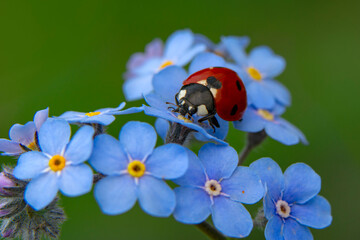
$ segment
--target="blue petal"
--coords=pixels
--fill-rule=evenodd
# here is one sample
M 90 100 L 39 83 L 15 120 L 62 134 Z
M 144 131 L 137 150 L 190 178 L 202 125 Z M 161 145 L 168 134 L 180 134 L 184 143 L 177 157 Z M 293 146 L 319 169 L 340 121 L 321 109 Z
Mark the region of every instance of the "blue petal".
M 155 149 L 145 162 L 146 166 L 146 171 L 150 173 L 153 176 L 163 179 L 172 179 L 181 177 L 186 171 L 188 167 L 188 156 L 187 152 L 185 148 L 177 144 L 166 144 Z
M 119 141 L 111 136 L 106 134 L 101 134 L 96 137 L 94 141 L 94 145 L 92 154 L 89 160 L 89 162 L 93 167 L 96 170 L 101 173 L 108 175 L 112 175 L 118 173 L 123 170 L 126 170 L 129 162 L 126 154 L 120 145 Z
M 229 37 L 222 37 L 221 40 L 230 56 L 234 59 L 237 64 L 241 65 L 245 65 L 247 61 L 247 56 L 245 50 L 245 48 L 249 45 L 250 39 L 247 37 L 227 36 Z
M 164 100 L 164 101 L 168 101 L 173 102 L 176 94 L 177 94 L 182 86 L 183 81 L 186 79 L 187 75 L 186 71 L 182 68 L 177 66 L 169 66 L 161 71 L 155 75 L 152 81 L 152 84 L 154 88 L 155 93 L 161 96 Z
M 20 143 L 25 146 L 29 145 L 30 143 L 34 142 L 35 138 L 35 134 L 36 130 L 35 124 L 33 122 L 29 122 L 24 125 L 16 124 L 11 127 L 9 135 L 11 140 Z
M 209 126 L 211 125 L 205 125 L 204 127 L 208 134 L 212 135 L 217 138 L 220 139 L 224 140 L 226 137 L 228 133 L 229 127 L 229 122 L 220 118 L 217 114 L 216 117 L 217 121 L 218 120 L 220 127 L 221 128 L 215 128 L 215 133 L 214 130 Z M 202 141 L 208 141 L 208 140 L 204 135 L 199 133 L 195 133 L 194 135 L 197 140 Z M 205 126 L 208 126 L 207 129 Z
M 250 168 L 256 172 L 260 178 L 264 186 L 266 185 L 267 190 L 267 194 L 270 194 L 271 198 L 275 201 L 276 201 L 281 198 L 280 197 L 285 185 L 284 178 L 282 171 L 280 167 L 275 161 L 270 158 L 262 158 L 258 160 L 257 160 L 250 164 Z
M 330 225 L 332 221 L 331 211 L 331 207 L 328 201 L 323 197 L 321 196 L 317 196 L 312 199 L 304 204 L 300 205 L 301 204 L 294 204 L 291 208 L 291 214 L 297 221 L 303 225 L 318 229 L 324 228 Z
M 242 65 L 246 64 L 247 58 L 246 54 L 245 49 L 249 44 L 251 40 L 247 37 L 227 36 L 229 37 L 223 37 L 222 36 L 221 41 L 229 54 L 235 61 L 237 64 Z
M 283 144 L 288 145 L 293 145 L 299 143 L 299 137 L 295 134 L 287 129 L 277 122 L 267 122 L 265 128 L 267 135 Z
M 168 129 L 169 131 L 170 125 L 169 121 L 159 118 L 155 121 L 155 128 L 159 136 L 165 141 L 167 133 Z
M 271 113 L 275 115 L 275 116 L 279 116 L 283 114 L 286 110 L 286 107 L 282 105 L 278 104 L 277 104 L 271 109 Z
M 150 58 L 143 62 L 144 63 L 134 69 L 133 68 L 133 72 L 137 74 L 139 76 L 143 75 L 154 74 L 159 68 L 160 67 L 163 60 L 161 57 L 152 57 L 154 58 Z M 127 81 L 130 80 L 129 78 Z
M 83 123 L 91 123 L 100 124 L 106 126 L 111 124 L 115 119 L 115 117 L 111 115 L 104 114 L 100 114 L 98 115 L 89 117 L 87 116 L 83 118 L 78 122 Z
M 291 95 L 288 89 L 280 83 L 274 80 L 265 80 L 267 81 L 263 81 L 263 83 L 268 90 L 270 92 L 271 92 L 279 103 L 286 106 L 290 106 L 291 104 Z
M 85 164 L 78 165 L 70 165 L 65 167 L 61 172 L 60 178 L 59 187 L 62 193 L 67 196 L 73 197 L 82 195 L 87 193 L 91 191 L 93 180 L 93 173 L 90 167 Z
M 233 123 L 235 128 L 241 131 L 250 132 L 259 132 L 265 128 L 266 120 L 265 120 L 258 115 L 256 114 L 256 110 L 251 107 L 248 107 L 245 112 L 241 121 L 234 121 Z
M 172 181 L 176 183 L 177 184 L 183 186 L 195 186 L 193 187 L 200 186 L 204 186 L 206 181 L 206 177 L 204 168 L 201 162 L 198 158 L 195 153 L 188 149 L 187 148 L 188 158 L 188 167 L 186 173 L 181 177 Z
M 300 224 L 294 220 L 290 218 L 287 218 L 284 225 L 283 230 L 284 235 L 284 239 L 288 240 L 313 240 L 313 237 L 310 231 L 307 227 Z
M 189 73 L 190 75 L 196 72 L 206 68 L 213 67 L 224 67 L 226 64 L 225 60 L 221 57 L 213 53 L 208 52 L 204 52 L 196 56 L 192 62 L 189 67 Z
M 173 215 L 176 220 L 183 223 L 188 224 L 197 224 L 205 221 L 211 212 L 211 202 L 210 197 L 203 189 L 188 187 L 179 187 L 174 189 L 176 196 L 176 202 L 177 204 Z
M 277 121 L 281 123 L 282 125 L 283 126 L 293 133 L 297 135 L 300 139 L 300 140 L 303 144 L 307 145 L 309 144 L 308 141 L 305 136 L 299 129 L 289 122 L 282 118 L 278 118 Z
M 253 81 L 252 83 L 248 85 L 246 89 L 250 102 L 258 108 L 262 108 L 269 109 L 273 108 L 275 105 L 275 100 L 272 92 L 268 90 L 262 82 L 255 82 Z
M 213 43 L 209 38 L 204 35 L 196 33 L 194 34 L 195 42 L 196 43 L 200 43 L 205 45 L 208 49 L 208 50 L 212 50 L 211 51 L 215 49 L 216 48 L 216 44 Z
M 283 233 L 283 222 L 281 218 L 277 216 L 273 216 L 268 222 L 266 225 L 265 232 L 265 236 L 266 240 L 284 240 Z
M 257 69 L 259 70 L 263 77 L 264 78 L 271 78 L 275 77 L 283 72 L 285 68 L 286 64 L 285 60 L 281 56 L 275 55 L 271 49 L 269 47 L 265 46 L 255 47 L 250 53 L 249 56 L 249 65 L 253 66 Z
M 48 118 L 49 112 L 49 108 L 46 108 L 46 109 L 38 111 L 35 115 L 34 118 L 34 123 L 36 127 L 36 130 L 39 131 L 42 125 Z
M 67 143 L 69 142 L 71 131 L 69 124 L 65 120 L 59 119 L 48 119 L 42 126 L 39 132 L 39 140 L 40 146 L 42 151 L 53 156 L 53 155 L 57 155 L 62 154 L 65 148 Z
M 267 219 L 271 219 L 273 216 L 277 214 L 276 211 L 276 205 L 275 205 L 278 200 L 279 199 L 273 199 L 269 193 L 267 188 L 265 184 L 265 195 L 263 199 L 263 202 L 264 214 Z
M 209 141 L 214 141 L 220 144 L 224 145 L 228 145 L 228 143 L 209 134 L 206 129 L 205 129 L 198 125 L 194 123 L 186 123 L 185 121 L 178 118 L 171 111 L 167 110 L 164 109 L 163 106 L 157 107 L 150 107 L 144 106 L 144 114 L 152 116 L 162 118 L 168 120 L 172 122 L 175 122 L 194 130 L 199 132 L 205 136 L 208 140 Z
M 119 176 L 114 176 L 106 177 L 97 183 L 94 188 L 94 194 L 95 198 L 101 209 L 104 214 L 112 215 L 121 214 L 129 210 L 133 207 L 136 202 L 137 198 L 136 187 L 134 179 L 128 175 L 123 175 Z
M 237 167 L 237 168 L 231 177 L 227 179 L 224 179 L 221 183 L 222 188 L 222 192 L 230 196 L 231 200 L 239 201 L 246 204 L 253 204 L 259 201 L 264 195 L 264 188 L 259 177 L 255 173 L 253 170 L 248 167 Z
M 214 203 L 212 207 L 212 216 L 213 222 L 216 228 L 221 232 L 226 235 L 230 237 L 241 238 L 245 237 L 249 235 L 251 231 L 253 226 L 253 222 L 251 216 L 244 206 L 241 203 L 233 201 L 228 198 L 220 196 L 214 198 Z
M 79 129 L 70 142 L 66 148 L 64 156 L 66 160 L 76 164 L 83 162 L 89 158 L 91 154 L 93 147 L 93 140 L 94 130 L 92 127 L 88 126 L 84 126 Z
M 172 113 L 168 111 L 167 111 L 169 106 L 163 98 L 159 95 L 154 93 L 151 93 L 144 96 L 145 100 L 149 105 L 158 109 L 165 110 L 167 112 Z M 173 102 L 175 101 L 170 101 Z
M 163 53 L 163 43 L 161 39 L 157 38 L 156 38 L 146 45 L 145 49 L 146 53 L 146 56 L 149 57 L 161 56 Z
M 284 200 L 290 203 L 304 203 L 311 199 L 319 193 L 321 188 L 321 179 L 319 175 L 309 166 L 303 163 L 295 163 L 288 167 L 284 174 L 285 180 Z
M 70 123 L 75 123 L 80 121 L 84 118 L 86 117 L 85 113 L 81 112 L 72 111 L 68 111 L 64 113 L 58 117 L 57 118 L 63 119 L 69 122 Z
M 131 114 L 141 112 L 143 111 L 143 107 L 133 107 L 126 109 L 122 111 L 114 112 L 113 112 L 110 114 L 116 115 L 120 115 Z
M 210 179 L 219 180 L 222 178 L 227 178 L 231 176 L 236 168 L 238 163 L 238 156 L 236 150 L 229 146 L 224 146 L 216 145 L 212 143 L 208 143 L 203 146 L 200 150 L 198 154 L 199 158 L 203 164 L 206 172 L 209 178 Z
M 125 102 L 121 102 L 123 103 L 120 103 L 118 107 L 114 108 L 104 108 L 96 110 L 93 112 L 98 112 L 105 113 L 111 115 L 113 115 L 115 113 L 119 113 L 119 111 L 123 109 L 125 107 L 126 103 Z
M 145 175 L 139 179 L 138 192 L 139 202 L 142 209 L 147 213 L 153 216 L 160 217 L 167 217 L 171 215 L 175 208 L 176 202 L 175 194 L 171 188 L 163 181 L 154 177 Z
M 154 74 L 145 74 L 147 75 L 143 75 L 132 78 L 125 81 L 123 85 L 123 90 L 126 100 L 131 101 L 138 100 L 143 98 L 143 95 L 150 93 L 153 89 L 152 81 L 153 75 Z
M 156 133 L 154 129 L 150 124 L 141 122 L 132 121 L 125 124 L 122 129 L 119 136 L 120 142 L 126 152 L 130 155 L 133 160 L 143 160 L 152 153 L 155 146 L 157 137 Z
M 24 150 L 20 147 L 19 143 L 15 142 L 5 139 L 0 139 L 0 152 L 5 152 L 1 155 L 17 155 L 22 153 L 23 151 Z
M 50 172 L 45 173 L 34 179 L 28 184 L 26 188 L 24 197 L 27 203 L 33 208 L 38 211 L 38 210 L 42 209 L 52 202 L 56 196 L 58 189 L 58 180 L 55 172 L 50 171 Z
M 192 58 L 198 54 L 206 50 L 206 46 L 203 44 L 197 44 L 189 49 L 185 52 L 183 54 L 177 61 L 177 65 L 182 66 L 186 65 Z
M 30 179 L 35 177 L 42 173 L 43 171 L 49 167 L 49 157 L 48 157 L 41 152 L 34 151 L 30 151 L 23 154 L 22 154 L 18 160 L 17 166 L 14 168 L 14 172 L 13 173 L 16 178 L 24 180 L 25 179 Z
M 188 48 L 190 48 L 194 41 L 194 37 L 192 32 L 190 30 L 186 29 L 187 30 L 180 30 L 173 33 L 167 40 L 165 45 L 164 54 L 165 59 L 172 59 L 180 57 Z

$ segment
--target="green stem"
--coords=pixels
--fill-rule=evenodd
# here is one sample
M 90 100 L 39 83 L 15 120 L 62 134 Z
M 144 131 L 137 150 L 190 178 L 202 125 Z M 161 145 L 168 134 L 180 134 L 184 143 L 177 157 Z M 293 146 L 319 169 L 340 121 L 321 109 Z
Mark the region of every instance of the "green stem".
M 238 164 L 239 166 L 243 164 L 245 160 L 251 151 L 253 149 L 258 146 L 266 139 L 267 135 L 265 131 L 263 129 L 262 131 L 254 133 L 248 133 L 247 135 L 247 139 L 245 147 L 243 149 L 239 155 L 239 160 Z
M 206 235 L 210 238 L 208 239 L 217 240 L 226 240 L 227 238 L 220 232 L 211 225 L 205 221 L 201 223 L 196 225 L 195 226 Z
M 253 147 L 248 144 L 247 143 L 239 155 L 239 160 L 238 165 L 241 166 L 253 148 Z

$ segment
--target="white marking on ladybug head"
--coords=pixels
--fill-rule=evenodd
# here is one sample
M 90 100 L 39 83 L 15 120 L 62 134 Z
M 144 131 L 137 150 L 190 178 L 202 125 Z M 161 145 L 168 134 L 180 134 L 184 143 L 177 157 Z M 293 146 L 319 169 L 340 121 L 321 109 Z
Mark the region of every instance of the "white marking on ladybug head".
M 201 80 L 196 83 L 206 86 L 207 86 L 207 80 L 205 79 L 203 80 Z
M 179 100 L 185 97 L 186 95 L 186 90 L 181 90 L 178 95 L 178 98 Z
M 208 115 L 208 111 L 205 105 L 200 105 L 199 107 L 198 105 L 198 109 L 197 113 L 199 116 L 203 116 Z
M 213 88 L 210 88 L 210 90 L 214 98 L 216 98 L 217 93 L 217 89 Z

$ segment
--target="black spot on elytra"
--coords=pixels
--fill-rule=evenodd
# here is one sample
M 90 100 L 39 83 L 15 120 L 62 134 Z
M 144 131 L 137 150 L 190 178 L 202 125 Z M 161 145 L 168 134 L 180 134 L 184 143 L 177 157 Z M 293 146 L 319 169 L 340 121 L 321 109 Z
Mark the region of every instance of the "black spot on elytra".
M 231 116 L 235 115 L 238 110 L 238 106 L 235 104 L 232 109 L 230 114 Z
M 212 88 L 219 89 L 223 86 L 222 85 L 221 81 L 220 81 L 213 76 L 211 76 L 207 78 L 207 84 L 209 88 Z
M 241 91 L 242 87 L 241 89 L 241 85 L 239 81 L 237 79 L 236 84 L 239 91 Z

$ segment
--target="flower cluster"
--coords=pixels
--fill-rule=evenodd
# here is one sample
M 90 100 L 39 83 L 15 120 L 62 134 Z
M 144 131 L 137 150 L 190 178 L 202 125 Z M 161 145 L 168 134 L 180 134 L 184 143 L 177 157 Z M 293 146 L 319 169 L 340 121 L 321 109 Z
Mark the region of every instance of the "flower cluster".
M 88 193 L 94 188 L 94 196 L 102 212 L 109 215 L 123 214 L 131 209 L 137 201 L 144 212 L 155 217 L 168 217 L 172 215 L 180 223 L 195 225 L 211 238 L 219 239 L 248 237 L 254 226 L 265 227 L 265 239 L 313 239 L 309 228 L 326 228 L 332 221 L 330 205 L 324 197 L 318 196 L 321 186 L 320 177 L 305 163 L 294 163 L 283 173 L 275 161 L 269 158 L 262 158 L 252 163 L 247 167 L 242 164 L 250 150 L 259 145 L 268 136 L 284 145 L 292 145 L 301 142 L 307 145 L 307 139 L 299 129 L 280 117 L 291 103 L 290 92 L 275 79 L 285 68 L 285 60 L 267 47 L 255 47 L 248 55 L 245 50 L 249 43 L 249 37 L 224 36 L 217 45 L 201 34 L 193 34 L 190 30 L 180 30 L 172 34 L 164 45 L 158 38 L 148 44 L 144 53 L 136 53 L 129 60 L 123 88 L 126 99 L 130 101 L 142 99 L 146 101 L 142 106 L 124 109 L 126 103 L 122 103 L 116 108 L 105 108 L 86 113 L 69 111 L 57 117 L 49 117 L 49 108 L 36 112 L 33 121 L 24 125 L 16 124 L 10 129 L 10 139 L 0 139 L 0 152 L 5 155 L 18 157 L 14 168 L 4 167 L 0 177 L 0 203 L 1 233 L 3 238 L 15 238 L 38 239 L 42 237 L 59 238 L 61 224 L 66 218 L 63 209 L 57 204 L 60 196 L 75 197 Z M 155 128 L 148 123 L 133 121 L 127 122 L 120 131 L 118 139 L 107 134 L 104 128 L 115 121 L 115 116 L 139 112 L 156 117 Z M 248 142 L 240 156 L 226 139 L 231 124 L 238 130 L 247 132 Z M 263 198 L 263 207 L 254 219 L 244 205 L 257 203 Z M 191 150 L 192 137 L 204 143 L 197 154 Z M 80 127 L 72 136 L 70 123 Z M 158 134 L 163 139 L 164 145 L 156 146 Z M 213 225 L 206 221 L 211 216 Z M 204 77 L 204 71 L 211 72 Z M 213 76 L 217 70 L 220 76 Z

